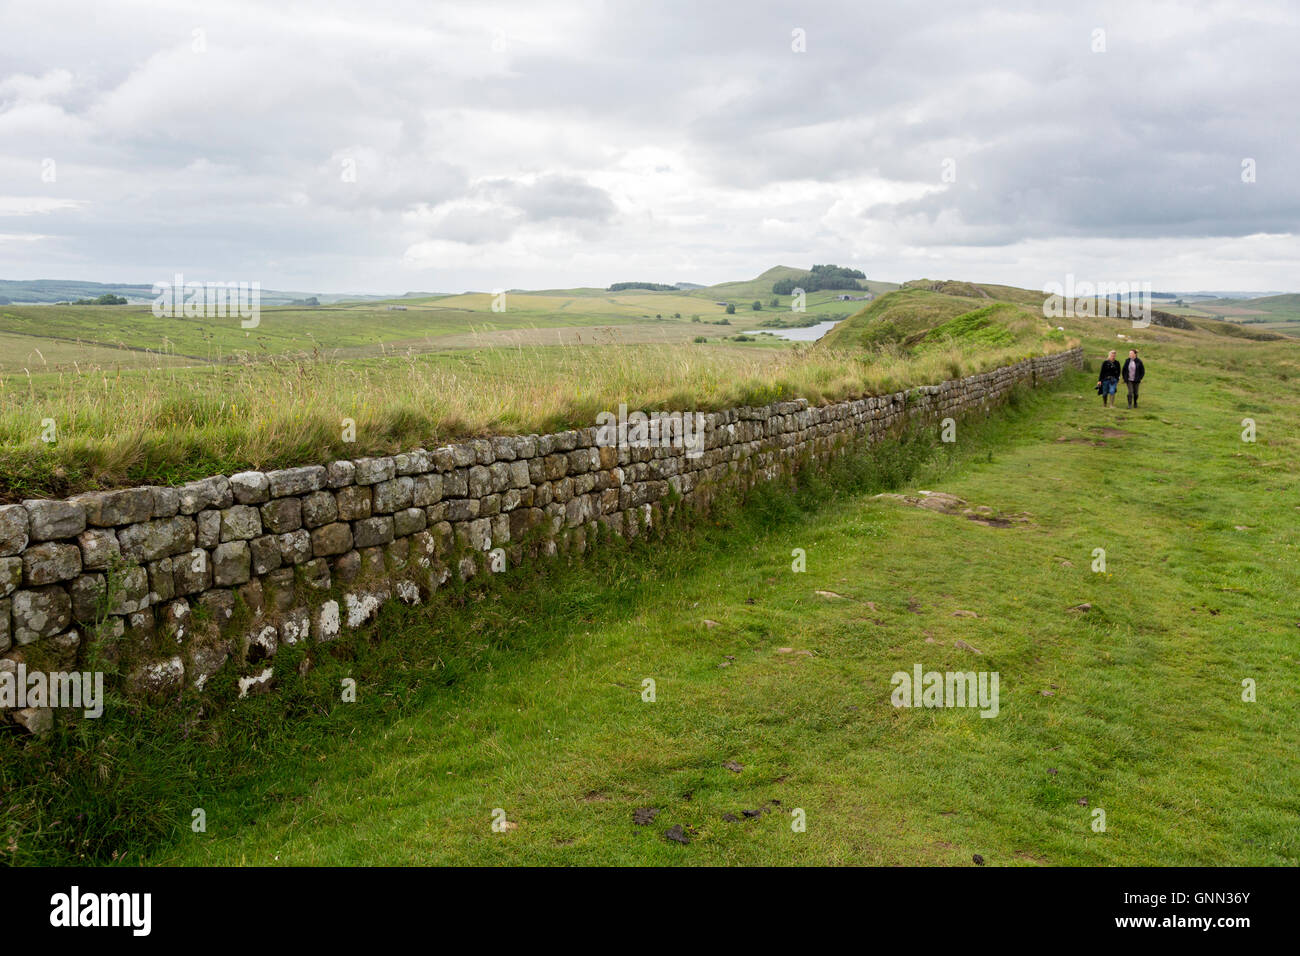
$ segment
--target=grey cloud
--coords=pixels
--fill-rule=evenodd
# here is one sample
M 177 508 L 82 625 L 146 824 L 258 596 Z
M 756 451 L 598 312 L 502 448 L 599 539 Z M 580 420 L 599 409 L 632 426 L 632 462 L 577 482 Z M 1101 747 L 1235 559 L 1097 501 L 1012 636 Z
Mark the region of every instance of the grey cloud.
M 1219 239 L 1300 232 L 1300 151 L 1292 119 L 1300 110 L 1300 15 L 1280 0 L 1237 10 L 1225 6 L 1001 3 L 995 11 L 961 3 L 818 3 L 507 4 L 491 10 L 453 2 L 442 17 L 414 0 L 380 10 L 270 13 L 250 32 L 237 9 L 200 6 L 180 19 L 133 7 L 98 20 L 89 1 L 51 0 L 52 5 L 9 5 L 0 12 L 0 34 L 19 37 L 0 68 L 0 195 L 72 199 L 76 206 L 22 217 L 0 216 L 0 233 L 40 233 L 54 238 L 4 246 L 5 272 L 32 276 L 56 263 L 62 273 L 134 280 L 182 262 L 209 263 L 213 270 L 281 267 L 293 287 L 466 288 L 477 269 L 523 271 L 539 285 L 600 284 L 624 275 L 554 274 L 560 268 L 681 271 L 657 279 L 726 278 L 744 260 L 756 271 L 776 261 L 837 261 L 868 254 L 901 279 L 936 255 L 1015 259 L 1018 244 L 1078 240 L 1145 241 L 1155 257 L 1173 242 L 1194 244 L 1207 269 L 1222 264 Z M 425 238 L 472 246 L 476 258 L 460 272 L 413 271 L 402 253 Z M 867 178 L 899 188 L 825 220 Z M 571 244 L 539 244 L 523 262 L 516 239 L 532 230 Z M 630 180 L 623 164 L 640 150 L 654 182 Z M 59 181 L 45 184 L 37 175 L 44 156 L 59 160 Z M 207 53 L 190 51 L 192 27 L 206 28 Z M 1107 52 L 1090 52 L 1091 30 L 1106 29 Z M 1240 182 L 1244 157 L 1257 161 L 1257 183 Z M 956 161 L 956 183 L 939 181 L 944 158 Z M 795 28 L 806 32 L 807 53 L 790 50 Z M 489 46 L 497 28 L 508 38 L 505 53 Z M 342 176 L 346 159 L 355 160 L 355 182 Z
M 531 183 L 499 180 L 484 184 L 484 191 L 519 209 L 529 221 L 543 222 L 553 220 L 584 220 L 594 222 L 607 222 L 616 214 L 615 205 L 607 192 L 574 176 L 547 174 Z

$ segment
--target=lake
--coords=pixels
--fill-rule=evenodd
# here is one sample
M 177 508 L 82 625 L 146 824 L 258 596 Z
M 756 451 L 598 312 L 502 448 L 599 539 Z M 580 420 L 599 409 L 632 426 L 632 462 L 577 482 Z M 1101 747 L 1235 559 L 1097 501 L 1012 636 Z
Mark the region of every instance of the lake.
M 757 335 L 765 332 L 784 339 L 795 341 L 815 341 L 819 339 L 832 329 L 840 320 L 832 320 L 819 323 L 815 325 L 800 328 L 780 329 L 773 328 L 753 330 L 743 333 L 749 335 Z

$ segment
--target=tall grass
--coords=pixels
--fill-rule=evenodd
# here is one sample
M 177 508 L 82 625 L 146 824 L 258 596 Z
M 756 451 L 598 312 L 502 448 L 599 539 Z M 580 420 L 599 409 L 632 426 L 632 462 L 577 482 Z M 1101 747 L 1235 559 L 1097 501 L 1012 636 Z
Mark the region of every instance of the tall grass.
M 630 408 L 707 410 L 803 397 L 814 403 L 891 391 L 981 371 L 1027 357 L 1026 345 L 980 351 L 955 346 L 912 357 L 887 351 L 871 355 L 809 347 L 778 350 L 686 345 L 493 348 L 337 362 L 313 357 L 270 357 L 240 364 L 193 368 L 159 367 L 109 372 L 97 369 L 10 377 L 0 382 L 0 498 L 67 495 L 82 489 L 140 483 L 168 483 L 247 468 L 274 468 L 337 457 L 356 457 L 492 433 L 540 432 L 592 425 L 598 412 L 626 403 Z M 345 441 L 347 419 L 354 423 L 355 441 Z M 52 421 L 57 442 L 43 441 Z

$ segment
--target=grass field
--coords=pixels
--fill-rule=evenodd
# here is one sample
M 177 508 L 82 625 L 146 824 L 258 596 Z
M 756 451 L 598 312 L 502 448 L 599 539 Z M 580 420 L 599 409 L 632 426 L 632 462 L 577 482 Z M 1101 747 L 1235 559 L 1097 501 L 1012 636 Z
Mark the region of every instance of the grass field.
M 1300 335 L 1300 294 L 1291 293 L 1250 299 L 1218 299 L 1200 300 L 1185 306 L 1157 306 L 1190 318 L 1205 318 L 1240 324 L 1252 330 L 1290 335 Z
M 146 710 L 107 716 L 89 740 L 57 739 L 0 758 L 5 803 L 0 818 L 10 862 L 97 861 L 261 865 L 334 863 L 969 864 L 977 852 L 989 864 L 1297 864 L 1300 860 L 1300 772 L 1295 761 L 1297 583 L 1300 369 L 1291 343 L 1223 342 L 1188 333 L 1143 344 L 1149 371 L 1140 410 L 1102 410 L 1086 373 L 959 430 L 957 443 L 937 452 L 932 436 L 880 450 L 794 492 L 771 488 L 698 530 L 567 568 L 515 573 L 488 593 L 450 594 L 441 608 L 387 610 L 371 636 L 316 655 L 314 671 L 299 683 L 294 653 L 276 655 L 282 693 L 192 719 Z M 1001 712 L 991 720 L 972 710 L 900 710 L 890 705 L 890 676 L 921 663 L 926 669 L 998 671 Z M 873 496 L 882 489 L 946 491 L 1007 520 L 998 527 Z M 358 703 L 336 702 L 342 677 L 358 680 Z M 807 551 L 807 573 L 792 572 L 792 549 Z M 190 831 L 192 809 L 206 811 L 207 832 Z M 1257 442 L 1241 441 L 1244 417 L 1257 422 Z M 493 833 L 494 809 L 518 827 Z M 632 822 L 638 808 L 658 811 L 649 826 Z M 643 679 L 656 680 L 656 702 L 642 700 Z M 1256 681 L 1257 701 L 1242 701 L 1244 679 Z M 806 833 L 791 831 L 794 809 L 806 815 Z M 1106 549 L 1106 571 L 1093 572 L 1097 547 Z M 1106 811 L 1106 832 L 1093 831 L 1095 809 Z M 664 838 L 680 824 L 690 845 Z
M 479 345 L 475 335 L 559 329 L 572 331 L 628 326 L 662 335 L 666 324 L 679 336 L 720 333 L 712 325 L 725 319 L 733 326 L 790 313 L 791 296 L 777 297 L 779 305 L 771 306 L 773 281 L 798 271 L 779 267 L 754 280 L 680 292 L 625 291 L 612 293 L 599 289 L 554 290 L 539 292 L 474 293 L 311 307 L 278 306 L 262 308 L 255 327 L 244 329 L 239 318 L 156 316 L 148 305 L 100 306 L 0 306 L 0 335 L 24 337 L 25 349 L 0 351 L 0 373 L 57 371 L 71 368 L 73 362 L 112 369 L 139 366 L 141 353 L 194 364 L 245 362 L 271 357 L 363 358 L 381 354 Z M 806 296 L 807 316 L 843 316 L 856 310 L 856 304 L 835 301 L 836 292 L 824 291 Z M 887 283 L 866 283 L 881 293 L 895 287 Z M 735 314 L 728 317 L 723 301 L 735 304 Z M 752 311 L 753 300 L 761 301 L 762 311 Z
M 22 313 L 31 333 L 7 333 L 24 346 L 10 357 L 47 363 L 0 376 L 0 500 L 62 496 L 92 488 L 176 482 L 246 469 L 283 467 L 335 457 L 360 457 L 489 433 L 546 431 L 591 425 L 597 413 L 620 405 L 706 410 L 799 396 L 817 400 L 880 393 L 975 372 L 1068 346 L 1067 337 L 1021 306 L 1008 306 L 1015 314 L 941 329 L 918 350 L 887 337 L 873 350 L 847 339 L 841 347 L 795 345 L 758 333 L 766 322 L 805 322 L 845 313 L 858 303 L 838 303 L 829 291 L 810 296 L 808 314 L 753 310 L 698 322 L 675 311 L 665 318 L 640 319 L 585 310 L 607 296 L 574 297 L 566 290 L 552 294 L 509 294 L 506 314 L 492 313 L 489 297 L 462 296 L 411 303 L 406 312 L 380 312 L 371 307 L 265 311 L 255 334 L 264 353 L 231 353 L 241 333 L 233 319 L 207 344 L 209 360 L 185 357 L 202 351 L 203 323 L 159 318 L 131 307 L 32 307 Z M 908 289 L 884 296 L 872 308 L 899 296 L 913 310 L 942 299 L 944 319 L 988 302 Z M 184 326 L 169 352 L 142 352 L 168 322 Z M 133 337 L 130 349 L 78 344 L 72 334 L 109 340 L 128 327 Z M 629 303 L 656 297 L 677 304 L 673 293 L 625 293 Z M 124 356 L 119 368 L 97 363 L 107 352 Z M 876 316 L 870 308 L 844 326 Z M 321 346 L 308 354 L 299 348 L 312 341 Z M 423 326 L 425 339 L 409 338 Z M 47 441 L 51 421 L 57 441 Z

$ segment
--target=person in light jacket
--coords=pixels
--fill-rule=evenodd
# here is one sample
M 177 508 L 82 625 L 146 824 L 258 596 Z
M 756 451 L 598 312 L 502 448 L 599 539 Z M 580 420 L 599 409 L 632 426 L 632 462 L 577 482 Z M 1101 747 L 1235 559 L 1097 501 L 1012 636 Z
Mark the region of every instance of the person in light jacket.
M 1103 407 L 1109 406 L 1114 407 L 1118 383 L 1122 373 L 1121 363 L 1116 359 L 1116 350 L 1111 350 L 1107 358 L 1101 365 L 1097 389 L 1103 400 Z
M 1145 374 L 1144 366 L 1135 349 L 1131 349 L 1128 358 L 1123 362 L 1122 378 L 1127 388 L 1128 408 L 1136 408 L 1138 404 L 1139 386 Z

